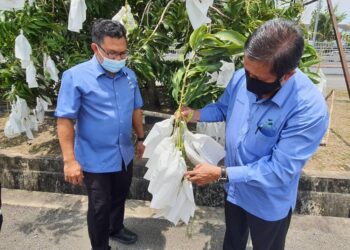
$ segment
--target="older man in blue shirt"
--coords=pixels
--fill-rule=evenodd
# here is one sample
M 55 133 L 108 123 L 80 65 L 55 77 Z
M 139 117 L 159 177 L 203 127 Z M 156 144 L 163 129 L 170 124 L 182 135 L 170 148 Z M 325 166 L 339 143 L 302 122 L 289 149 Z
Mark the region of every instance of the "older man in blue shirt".
M 307 161 L 316 150 L 328 126 L 328 113 L 326 104 L 323 97 L 311 81 L 297 67 L 303 52 L 304 44 L 302 33 L 293 23 L 285 20 L 276 19 L 267 22 L 257 29 L 248 39 L 245 45 L 244 68 L 235 73 L 224 93 L 216 103 L 210 104 L 198 111 L 194 111 L 192 120 L 197 120 L 210 122 L 221 121 L 226 121 L 226 150 L 225 167 L 213 166 L 205 163 L 197 165 L 194 170 L 186 173 L 187 178 L 193 182 L 202 185 L 218 179 L 227 179 L 225 186 L 227 194 L 225 205 L 226 229 L 223 249 L 245 249 L 249 230 L 251 235 L 254 250 L 258 249 L 267 250 L 277 250 L 284 249 L 285 240 L 289 225 L 292 211 L 295 207 L 298 184 L 302 169 Z M 182 112 L 186 116 L 193 110 L 187 109 Z
M 137 235 L 123 226 L 125 202 L 132 178 L 132 165 L 134 154 L 134 145 L 132 141 L 132 128 L 133 126 L 137 135 L 136 153 L 138 157 L 142 156 L 144 149 L 143 143 L 144 135 L 141 108 L 143 102 L 134 72 L 125 66 L 128 54 L 125 28 L 118 22 L 109 20 L 98 20 L 93 24 L 91 49 L 95 52 L 93 58 L 64 72 L 60 90 L 55 114 L 58 119 L 58 135 L 63 155 L 65 180 L 73 184 L 80 184 L 84 181 L 88 194 L 88 212 L 87 219 L 90 239 L 93 250 L 101 250 L 109 249 L 109 237 L 126 244 L 134 243 L 137 239 Z

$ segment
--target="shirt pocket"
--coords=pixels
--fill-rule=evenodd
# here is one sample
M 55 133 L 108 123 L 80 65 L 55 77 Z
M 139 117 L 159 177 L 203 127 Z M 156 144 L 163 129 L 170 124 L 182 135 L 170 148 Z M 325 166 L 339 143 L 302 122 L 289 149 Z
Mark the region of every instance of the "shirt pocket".
M 273 148 L 277 142 L 279 134 L 279 132 L 277 129 L 274 131 L 257 128 L 255 131 L 250 131 L 246 137 L 244 141 L 244 146 L 248 152 L 249 151 L 252 154 L 257 156 L 258 157 L 262 157 L 271 154 Z

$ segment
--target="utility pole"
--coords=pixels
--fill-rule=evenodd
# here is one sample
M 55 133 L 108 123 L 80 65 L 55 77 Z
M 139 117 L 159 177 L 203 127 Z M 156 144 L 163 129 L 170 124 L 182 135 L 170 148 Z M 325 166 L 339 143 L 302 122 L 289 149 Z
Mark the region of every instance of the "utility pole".
M 317 31 L 318 27 L 319 18 L 320 12 L 322 8 L 322 0 L 318 0 L 318 4 L 316 16 L 314 28 L 313 35 L 312 43 L 314 47 L 315 46 L 316 38 Z

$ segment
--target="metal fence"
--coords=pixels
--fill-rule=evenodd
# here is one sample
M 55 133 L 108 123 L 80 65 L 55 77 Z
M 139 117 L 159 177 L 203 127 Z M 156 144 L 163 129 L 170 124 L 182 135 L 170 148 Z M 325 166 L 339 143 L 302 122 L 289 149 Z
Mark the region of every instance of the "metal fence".
M 340 57 L 336 42 L 334 41 L 325 41 L 323 42 L 315 42 L 314 46 L 321 58 L 322 63 L 326 64 L 329 63 L 333 64 L 336 63 L 340 63 Z M 350 62 L 350 42 L 342 42 L 342 43 L 347 61 Z
M 335 40 L 333 41 L 332 41 L 315 42 L 314 46 L 316 50 L 319 54 L 321 58 L 321 62 L 324 64 L 340 64 L 340 59 L 339 52 Z M 175 49 L 175 47 L 172 47 L 164 57 L 167 60 L 173 61 L 174 60 L 179 60 L 180 56 L 184 53 L 182 49 Z M 343 41 L 342 43 L 347 61 L 350 63 L 350 42 L 347 42 Z

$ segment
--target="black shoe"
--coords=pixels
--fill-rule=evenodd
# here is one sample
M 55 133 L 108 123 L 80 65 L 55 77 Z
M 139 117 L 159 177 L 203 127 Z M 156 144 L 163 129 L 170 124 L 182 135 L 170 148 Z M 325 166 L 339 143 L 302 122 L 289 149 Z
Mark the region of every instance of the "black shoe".
M 1 229 L 3 221 L 3 216 L 0 211 L 0 232 L 1 230 Z
M 136 234 L 129 230 L 124 227 L 123 229 L 122 229 L 117 233 L 110 235 L 110 238 L 124 244 L 132 244 L 136 242 L 138 237 L 137 234 Z
M 111 250 L 111 246 L 108 246 L 108 250 Z M 93 250 L 93 248 L 90 249 Z

